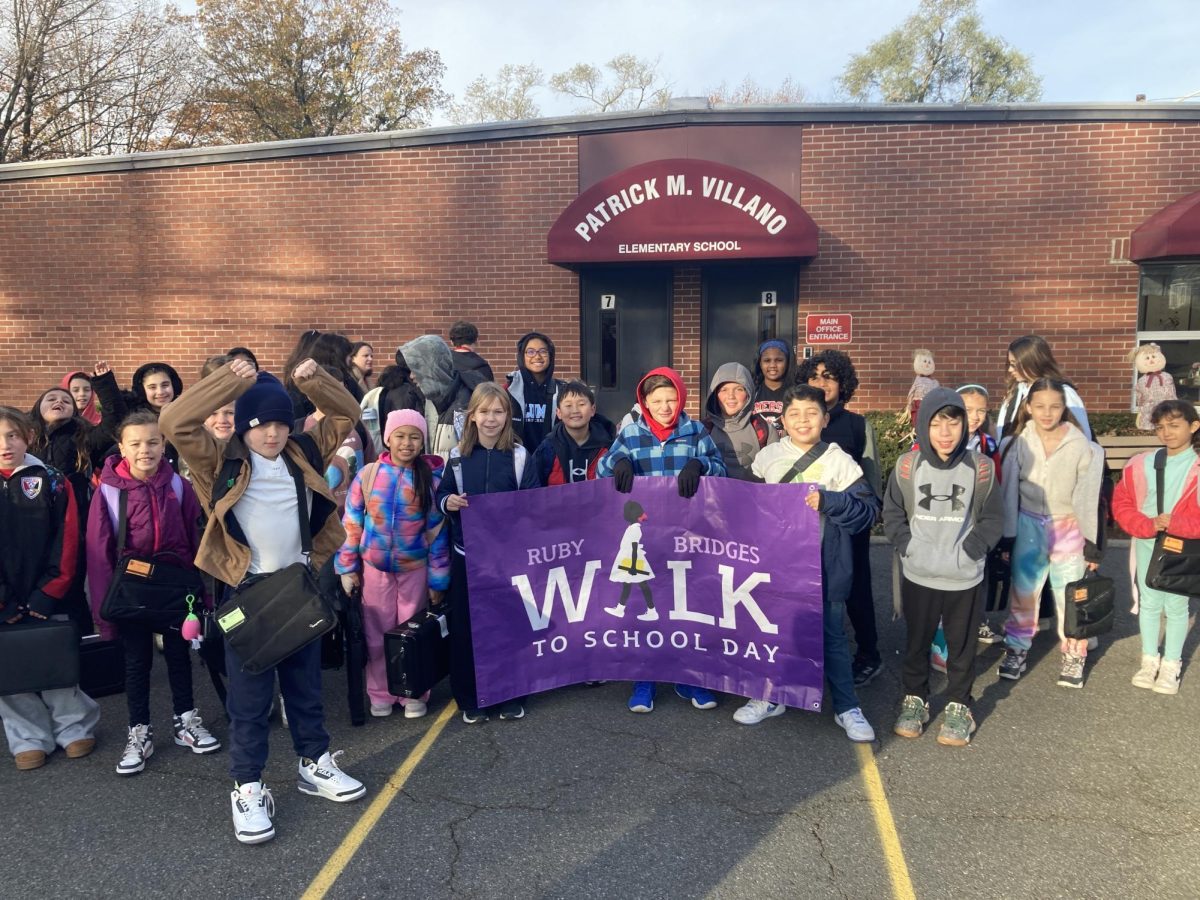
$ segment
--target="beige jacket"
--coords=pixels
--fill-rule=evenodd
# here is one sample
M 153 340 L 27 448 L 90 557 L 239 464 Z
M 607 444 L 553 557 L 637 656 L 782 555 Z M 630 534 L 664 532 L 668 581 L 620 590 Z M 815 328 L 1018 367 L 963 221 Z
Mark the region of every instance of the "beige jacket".
M 237 435 L 226 442 L 215 439 L 202 425 L 214 410 L 233 402 L 256 383 L 232 374 L 229 363 L 183 393 L 160 414 L 160 428 L 189 465 L 192 484 L 205 510 L 210 508 L 214 482 L 226 459 L 245 459 L 235 482 L 210 512 L 195 561 L 196 567 L 228 584 L 237 585 L 244 579 L 252 558 L 248 547 L 232 537 L 226 529 L 226 518 L 245 491 L 250 479 L 249 451 Z M 350 393 L 334 378 L 319 368 L 314 375 L 295 384 L 326 416 L 307 433 L 314 440 L 326 467 L 360 417 L 359 405 Z M 294 440 L 289 440 L 283 452 L 300 467 L 306 485 L 313 493 L 311 521 L 315 530 L 311 563 L 316 570 L 341 546 L 345 536 L 335 501 L 322 472 L 314 470 Z

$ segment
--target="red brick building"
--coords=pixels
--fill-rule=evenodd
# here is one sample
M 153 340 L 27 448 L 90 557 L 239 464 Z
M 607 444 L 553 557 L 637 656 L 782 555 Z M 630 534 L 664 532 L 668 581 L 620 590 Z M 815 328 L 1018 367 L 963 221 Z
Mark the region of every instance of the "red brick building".
M 1125 356 L 1140 335 L 1161 340 L 1182 395 L 1196 398 L 1191 365 L 1200 352 L 1200 107 L 1183 103 L 1090 106 L 870 107 L 823 106 L 736 110 L 684 109 L 0 167 L 0 400 L 24 405 L 68 370 L 106 357 L 124 382 L 147 359 L 172 361 L 190 384 L 206 356 L 244 343 L 269 367 L 280 367 L 298 331 L 314 326 L 369 340 L 384 360 L 400 342 L 466 317 L 480 326 L 480 349 L 500 373 L 514 366 L 516 337 L 536 327 L 557 341 L 560 374 L 581 374 L 613 404 L 630 402 L 629 384 L 643 370 L 669 359 L 698 394 L 702 375 L 730 357 L 750 363 L 758 339 L 773 333 L 806 348 L 808 316 L 822 316 L 835 334 L 851 316 L 848 345 L 862 380 L 857 409 L 899 409 L 912 378 L 911 349 L 930 346 L 943 384 L 973 380 L 1002 387 L 1007 342 L 1025 332 L 1045 335 L 1091 410 L 1129 409 L 1133 374 Z

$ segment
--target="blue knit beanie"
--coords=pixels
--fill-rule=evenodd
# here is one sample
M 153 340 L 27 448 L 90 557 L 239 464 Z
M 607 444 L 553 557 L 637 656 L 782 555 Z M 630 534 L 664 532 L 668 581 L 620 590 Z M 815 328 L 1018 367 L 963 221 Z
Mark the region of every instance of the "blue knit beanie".
M 251 428 L 270 422 L 282 422 L 292 427 L 294 420 L 292 401 L 280 381 L 268 372 L 260 371 L 257 376 L 255 384 L 237 399 L 235 405 L 235 432 L 239 437 Z

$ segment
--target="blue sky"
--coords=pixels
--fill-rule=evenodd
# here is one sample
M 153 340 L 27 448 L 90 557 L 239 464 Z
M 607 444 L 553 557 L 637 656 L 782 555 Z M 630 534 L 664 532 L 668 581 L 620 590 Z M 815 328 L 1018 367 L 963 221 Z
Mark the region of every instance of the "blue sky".
M 493 73 L 504 63 L 537 63 L 548 75 L 582 61 L 600 64 L 623 51 L 660 60 L 660 68 L 677 96 L 702 95 L 723 80 L 735 85 L 748 75 L 763 85 L 777 85 L 789 76 L 806 89 L 811 102 L 836 102 L 835 80 L 850 56 L 898 25 L 918 7 L 914 0 L 528 0 L 391 0 L 401 11 L 401 24 L 409 46 L 437 48 L 447 66 L 444 87 L 457 96 L 476 75 Z M 1043 77 L 1043 100 L 1048 102 L 1131 101 L 1141 92 L 1151 99 L 1175 99 L 1200 90 L 1200 4 L 1195 0 L 977 0 L 985 28 L 1031 56 L 1036 72 Z M 537 95 L 543 116 L 573 113 L 572 102 L 544 91 Z M 183 10 L 194 11 L 193 0 L 181 0 Z
M 723 79 L 735 84 L 747 75 L 766 85 L 776 85 L 790 74 L 814 102 L 836 101 L 835 80 L 849 57 L 903 21 L 917 7 L 917 1 L 871 0 L 598 0 L 592 2 L 528 0 L 447 0 L 419 3 L 394 0 L 409 44 L 437 48 L 447 65 L 445 88 L 457 94 L 476 75 L 494 72 L 501 64 L 534 62 L 549 74 L 581 60 L 598 64 L 621 52 L 661 59 L 660 66 L 677 95 L 701 95 Z M 978 0 L 985 28 L 1032 56 L 1035 69 L 1043 78 L 1044 101 L 1132 101 L 1139 92 L 1151 99 L 1174 99 L 1200 89 L 1199 4 L 1192 0 Z M 571 113 L 571 102 L 540 94 L 543 115 Z

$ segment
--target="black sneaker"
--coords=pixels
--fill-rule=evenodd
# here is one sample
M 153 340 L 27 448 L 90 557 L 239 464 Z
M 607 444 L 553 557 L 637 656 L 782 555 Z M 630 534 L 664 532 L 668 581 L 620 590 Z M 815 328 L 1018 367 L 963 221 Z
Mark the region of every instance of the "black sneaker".
M 1027 655 L 1029 651 L 1008 647 L 998 670 L 999 677 L 1011 680 L 1018 680 L 1027 669 Z
M 481 709 L 474 708 L 472 709 L 462 709 L 462 719 L 467 724 L 476 724 L 488 721 L 488 716 L 487 712 Z
M 502 720 L 516 720 L 524 717 L 525 711 L 522 702 L 518 700 L 511 700 L 501 705 L 499 711 L 499 718 Z
M 855 688 L 862 687 L 868 684 L 873 680 L 881 673 L 883 668 L 882 661 L 865 661 L 855 660 L 852 665 L 853 681 Z

